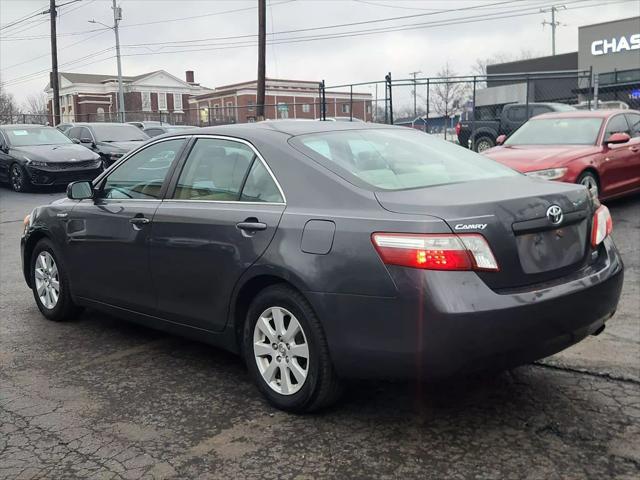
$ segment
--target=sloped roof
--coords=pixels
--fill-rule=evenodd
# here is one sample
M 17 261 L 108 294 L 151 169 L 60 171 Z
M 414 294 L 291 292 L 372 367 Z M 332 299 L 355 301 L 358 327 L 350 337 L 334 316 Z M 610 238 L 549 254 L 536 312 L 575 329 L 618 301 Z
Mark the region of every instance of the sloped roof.
M 72 83 L 77 83 L 100 84 L 109 81 L 117 81 L 117 75 L 107 75 L 84 73 L 59 72 L 59 80 L 63 76 Z M 161 69 L 135 76 L 122 76 L 123 82 L 134 82 L 140 79 L 162 71 Z M 50 83 L 47 83 L 46 89 L 50 89 Z

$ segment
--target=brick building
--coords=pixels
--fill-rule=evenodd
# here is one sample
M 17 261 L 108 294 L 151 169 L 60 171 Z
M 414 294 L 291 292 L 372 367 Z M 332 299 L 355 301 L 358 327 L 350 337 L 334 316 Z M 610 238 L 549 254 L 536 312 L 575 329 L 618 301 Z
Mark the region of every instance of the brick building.
M 201 125 L 212 125 L 224 123 L 244 123 L 256 121 L 257 80 L 218 87 L 210 92 L 195 96 L 189 100 L 192 113 L 191 122 Z M 265 104 L 265 119 L 317 119 L 321 117 L 321 100 L 319 96 L 319 81 L 309 81 L 274 79 L 266 79 Z M 368 93 L 351 93 L 347 91 L 335 91 L 327 90 L 325 95 L 326 99 L 326 117 L 352 117 L 367 121 L 372 120 L 372 96 Z
M 161 120 L 161 114 L 172 123 L 185 123 L 187 111 L 191 97 L 212 91 L 194 82 L 194 71 L 187 71 L 184 81 L 163 70 L 159 70 L 135 76 L 122 76 L 123 83 L 126 120 Z M 116 75 L 102 75 L 78 73 L 59 73 L 61 122 L 102 121 L 116 120 L 118 94 L 118 81 Z M 51 113 L 52 91 L 50 84 L 45 88 L 48 98 L 48 108 Z

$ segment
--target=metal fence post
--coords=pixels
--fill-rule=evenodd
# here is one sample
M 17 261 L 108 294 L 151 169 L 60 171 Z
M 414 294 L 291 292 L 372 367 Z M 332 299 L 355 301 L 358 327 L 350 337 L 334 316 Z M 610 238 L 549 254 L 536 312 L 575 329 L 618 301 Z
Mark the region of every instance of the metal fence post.
M 350 115 L 350 120 L 353 121 L 353 85 L 350 85 L 350 109 L 349 107 Z
M 527 120 L 530 118 L 529 105 L 529 97 L 530 81 L 529 74 L 527 74 L 526 77 L 526 98 L 525 102 L 526 106 L 526 115 L 525 119 Z
M 429 133 L 429 128 L 428 124 L 430 107 L 430 80 L 431 79 L 427 78 L 427 84 L 426 105 L 426 112 L 425 125 L 425 129 L 426 133 Z
M 322 90 L 322 101 L 321 110 L 322 120 L 325 121 L 326 119 L 326 87 L 325 82 L 323 79 L 321 84 Z
M 592 101 L 593 97 L 593 66 L 590 66 L 589 73 L 589 77 L 588 98 L 588 110 L 591 110 Z
M 594 85 L 593 90 L 594 88 L 593 108 L 596 110 L 600 109 L 599 108 L 599 74 L 595 72 L 594 77 Z
M 475 133 L 476 111 L 476 96 L 477 82 L 477 78 L 474 74 L 473 79 L 473 93 L 472 100 L 471 125 L 472 123 L 471 130 L 471 135 L 467 142 L 468 144 L 467 146 L 473 150 L 475 150 Z
M 384 123 L 388 125 L 388 89 L 387 78 L 385 75 L 385 88 L 384 109 Z
M 392 126 L 394 124 L 393 111 L 392 85 L 392 81 L 391 72 L 389 72 L 385 78 L 387 81 L 389 93 L 388 92 L 389 100 L 389 122 Z

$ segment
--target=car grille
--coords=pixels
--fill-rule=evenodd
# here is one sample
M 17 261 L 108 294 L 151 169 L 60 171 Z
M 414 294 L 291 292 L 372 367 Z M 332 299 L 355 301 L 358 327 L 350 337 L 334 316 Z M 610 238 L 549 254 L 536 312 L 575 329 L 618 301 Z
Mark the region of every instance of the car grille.
M 47 164 L 47 170 L 65 170 L 70 169 L 93 168 L 97 168 L 100 164 L 101 160 L 85 160 L 87 161 L 69 162 L 52 162 Z

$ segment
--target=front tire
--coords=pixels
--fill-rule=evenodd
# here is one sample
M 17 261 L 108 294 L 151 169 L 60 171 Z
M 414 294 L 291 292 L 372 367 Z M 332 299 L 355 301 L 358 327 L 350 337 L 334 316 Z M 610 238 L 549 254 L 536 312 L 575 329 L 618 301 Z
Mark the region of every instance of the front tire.
M 24 168 L 18 163 L 13 163 L 10 168 L 10 184 L 13 190 L 17 192 L 25 192 L 29 191 L 31 186 L 26 172 Z
M 272 405 L 279 409 L 292 412 L 310 412 L 327 406 L 336 401 L 341 391 L 341 385 L 335 373 L 330 359 L 327 342 L 320 323 L 308 302 L 299 292 L 285 285 L 274 285 L 260 292 L 252 302 L 247 314 L 243 338 L 243 351 L 248 370 L 257 387 Z
M 54 321 L 60 321 L 73 318 L 81 311 L 74 303 L 71 297 L 68 278 L 65 266 L 51 241 L 47 239 L 42 239 L 36 245 L 32 253 L 30 270 L 32 290 L 38 308 L 47 319 Z
M 495 140 L 490 137 L 486 136 L 481 136 L 476 139 L 474 143 L 475 151 L 480 153 L 491 148 L 495 146 Z

